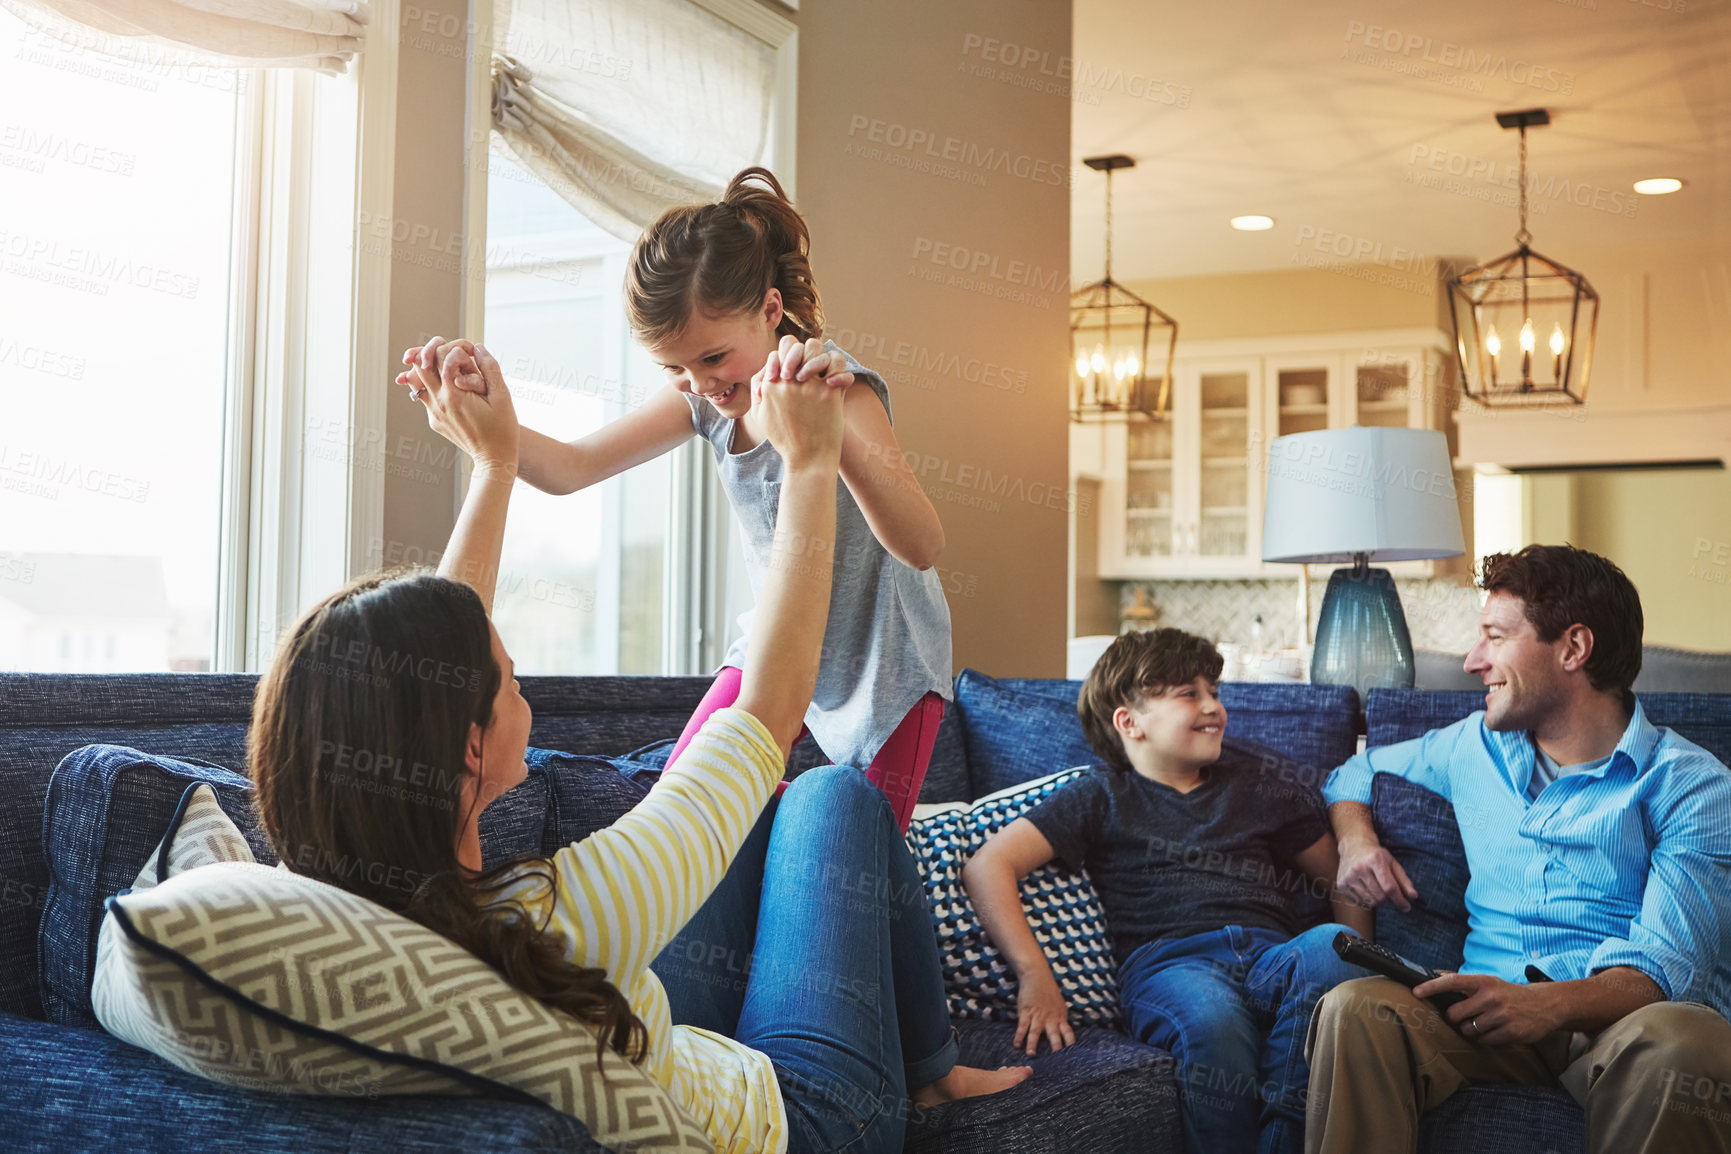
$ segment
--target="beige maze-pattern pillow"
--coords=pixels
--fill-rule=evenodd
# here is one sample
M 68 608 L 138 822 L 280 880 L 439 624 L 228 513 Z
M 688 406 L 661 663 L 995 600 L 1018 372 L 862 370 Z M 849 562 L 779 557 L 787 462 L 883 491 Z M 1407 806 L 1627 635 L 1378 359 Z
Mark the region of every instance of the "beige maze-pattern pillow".
M 112 899 L 100 932 L 92 998 L 97 1018 L 112 1033 L 202 1077 L 249 1089 L 334 1095 L 443 1094 L 512 1090 L 583 1120 L 597 1142 L 619 1150 L 710 1151 L 711 1144 L 700 1128 L 649 1074 L 604 1047 L 589 1027 L 514 989 L 486 964 L 435 932 L 338 887 L 256 863 L 227 861 L 187 870 L 151 888 Z
M 188 787 L 171 820 L 168 832 L 139 873 L 131 888 L 136 892 L 150 888 L 160 882 L 159 869 L 169 876 L 218 861 L 256 861 L 250 845 L 221 807 L 213 790 L 207 783 Z

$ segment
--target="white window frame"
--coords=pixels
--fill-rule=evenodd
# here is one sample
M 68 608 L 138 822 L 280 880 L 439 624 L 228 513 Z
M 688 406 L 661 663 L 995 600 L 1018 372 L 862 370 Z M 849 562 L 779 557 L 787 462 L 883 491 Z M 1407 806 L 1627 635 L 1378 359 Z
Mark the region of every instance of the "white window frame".
M 662 674 L 710 673 L 722 660 L 732 606 L 727 603 L 729 559 L 738 546 L 731 509 L 703 444 L 693 438 L 670 454 L 667 548 L 664 555 Z M 689 0 L 775 50 L 775 86 L 771 112 L 768 162 L 790 197 L 796 197 L 798 28 L 791 20 L 756 0 Z M 486 159 L 491 137 L 491 63 L 487 53 L 472 53 L 466 139 L 468 144 L 465 231 L 468 237 L 486 237 L 488 168 Z M 484 340 L 486 265 L 484 257 L 468 261 L 461 308 L 465 331 Z M 478 28 L 494 28 L 492 0 L 472 0 L 473 21 Z M 617 613 L 617 572 L 598 581 L 599 603 L 613 595 L 611 611 Z M 454 505 L 459 510 L 469 482 L 470 464 L 462 462 Z M 603 523 L 617 523 L 624 494 L 616 489 Z M 485 244 L 469 246 L 471 252 L 485 252 Z
M 234 230 L 215 641 L 212 669 L 232 672 L 264 668 L 280 633 L 306 606 L 372 566 L 368 546 L 382 537 L 387 389 L 379 368 L 391 364 L 388 336 L 391 257 L 389 237 L 372 238 L 361 222 L 390 220 L 394 182 L 398 0 L 376 0 L 361 55 L 342 77 L 323 77 L 306 70 L 256 71 L 238 112 Z

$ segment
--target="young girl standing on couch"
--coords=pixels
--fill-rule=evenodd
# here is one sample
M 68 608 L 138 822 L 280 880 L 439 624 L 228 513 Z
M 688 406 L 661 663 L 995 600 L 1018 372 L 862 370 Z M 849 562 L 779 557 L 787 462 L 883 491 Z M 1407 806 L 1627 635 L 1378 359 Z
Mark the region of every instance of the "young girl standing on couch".
M 435 381 L 420 398 L 476 468 L 437 577 L 414 573 L 360 578 L 314 607 L 288 632 L 258 689 L 248 755 L 262 823 L 279 857 L 300 872 L 359 894 L 443 934 L 495 967 L 512 985 L 594 1027 L 603 1043 L 659 1080 L 723 1154 L 895 1154 L 916 1108 L 1007 1089 L 1032 1074 L 1027 1066 L 988 1070 L 960 1065 L 918 870 L 884 797 L 851 768 L 821 768 L 801 776 L 779 800 L 773 793 L 810 701 L 830 599 L 844 400 L 816 381 L 788 381 L 773 358 L 750 388 L 788 457 L 777 528 L 760 591 L 759 645 L 734 707 L 719 709 L 641 801 L 611 825 L 552 853 L 484 867 L 479 824 L 484 808 L 524 779 L 532 717 L 501 639 L 488 620 L 519 452 L 519 428 L 499 365 L 481 348 L 472 354 L 489 387 L 481 397 Z M 755 877 L 753 925 L 732 925 L 723 948 L 752 959 L 737 1014 L 722 1032 L 675 1023 L 666 991 L 649 963 L 735 871 Z M 341 789 L 330 750 L 359 748 L 401 763 L 439 767 L 425 793 Z M 323 653 L 388 651 L 473 671 L 473 678 L 380 677 L 364 683 L 321 672 Z M 390 872 L 350 869 L 352 862 L 389 862 Z
M 635 245 L 626 279 L 626 306 L 634 335 L 666 371 L 670 384 L 634 411 L 581 440 L 567 444 L 524 428 L 518 465 L 522 479 L 550 494 L 572 493 L 668 452 L 697 432 L 711 444 L 722 483 L 741 523 L 754 593 L 761 592 L 785 464 L 750 396 L 749 379 L 773 357 L 801 381 L 819 376 L 848 394 L 837 506 L 836 572 L 817 685 L 804 724 L 831 762 L 862 767 L 887 796 L 904 832 L 919 794 L 951 685 L 950 616 L 934 564 L 945 543 L 942 523 L 904 459 L 891 426 L 887 384 L 832 342 L 822 340 L 824 313 L 808 259 L 809 229 L 771 172 L 751 167 L 733 177 L 719 203 L 670 209 Z M 750 642 L 744 635 L 729 648 L 718 676 L 674 747 L 677 758 L 711 714 L 737 700 Z M 411 368 L 397 378 L 417 392 L 433 384 L 442 341 L 403 354 Z M 486 388 L 479 376 L 467 373 L 457 384 L 477 392 Z

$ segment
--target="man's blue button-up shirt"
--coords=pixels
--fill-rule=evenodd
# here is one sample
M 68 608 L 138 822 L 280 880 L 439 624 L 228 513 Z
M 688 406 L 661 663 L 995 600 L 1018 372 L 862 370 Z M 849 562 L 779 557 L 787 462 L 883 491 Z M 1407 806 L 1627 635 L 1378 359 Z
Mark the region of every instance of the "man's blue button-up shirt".
M 1711 754 L 1672 731 L 1650 725 L 1639 703 L 1610 760 L 1600 767 L 1558 778 L 1530 800 L 1527 793 L 1537 753 L 1529 732 L 1491 732 L 1482 711 L 1419 738 L 1359 754 L 1331 773 L 1324 787 L 1325 800 L 1371 803 L 1373 775 L 1388 772 L 1439 793 L 1454 805 L 1471 875 L 1464 899 L 1470 919 L 1462 969 L 1523 983 L 1528 964 L 1555 980 L 1580 979 L 1610 967 L 1631 966 L 1653 979 L 1671 1000 L 1705 1002 L 1731 1017 L 1731 771 Z

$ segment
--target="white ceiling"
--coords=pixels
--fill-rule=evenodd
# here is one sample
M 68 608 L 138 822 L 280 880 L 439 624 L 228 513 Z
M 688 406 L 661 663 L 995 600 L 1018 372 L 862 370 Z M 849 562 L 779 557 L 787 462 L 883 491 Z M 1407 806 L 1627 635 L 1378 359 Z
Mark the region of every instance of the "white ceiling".
M 1073 158 L 1127 152 L 1139 165 L 1116 175 L 1115 273 L 1121 280 L 1292 267 L 1299 251 L 1332 260 L 1313 246 L 1324 231 L 1379 247 L 1370 260 L 1388 264 L 1412 253 L 1487 258 L 1514 248 L 1514 189 L 1456 176 L 1472 193 L 1510 198 L 1506 205 L 1418 182 L 1452 178 L 1412 160 L 1416 148 L 1493 166 L 1499 178 L 1517 162 L 1517 134 L 1497 127 L 1493 112 L 1543 106 L 1553 124 L 1529 131 L 1529 166 L 1537 185 L 1552 177 L 1552 196 L 1536 198 L 1531 220 L 1535 249 L 1566 262 L 1582 247 L 1731 242 L 1731 0 L 1459 0 L 1447 5 L 1389 0 L 1165 0 L 1075 0 Z M 1099 277 L 1102 257 L 1103 176 L 1081 169 L 1072 196 L 1072 266 L 1080 281 Z M 1665 197 L 1636 197 L 1633 180 L 1659 175 L 1683 177 L 1684 191 Z M 1246 212 L 1272 215 L 1278 225 L 1264 233 L 1237 233 L 1227 219 Z M 1493 71 L 1470 72 L 1460 63 L 1467 50 Z M 1589 207 L 1555 198 L 1563 183 Z M 1136 98 L 1151 85 L 1157 99 Z

